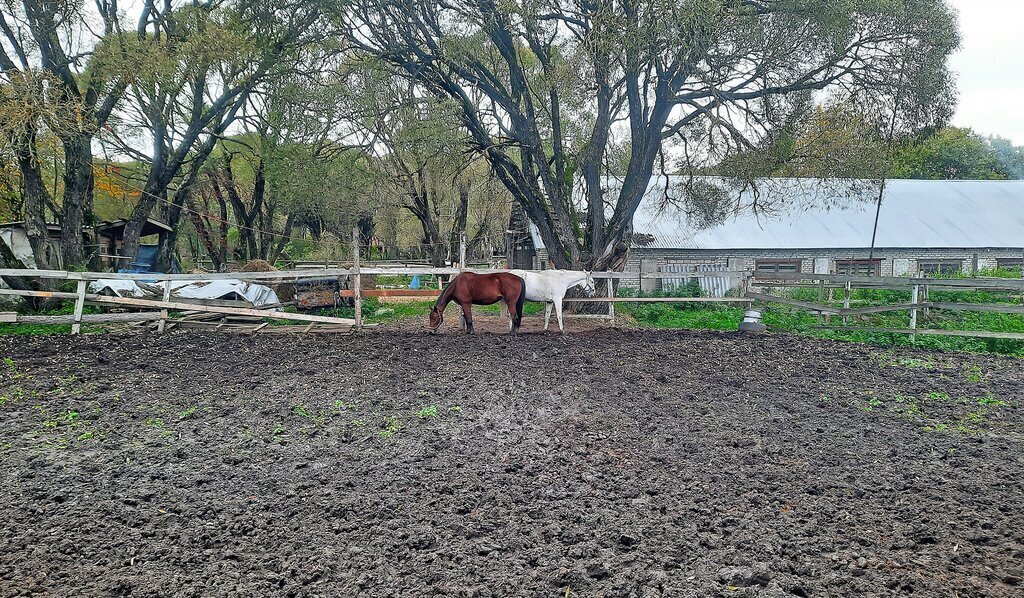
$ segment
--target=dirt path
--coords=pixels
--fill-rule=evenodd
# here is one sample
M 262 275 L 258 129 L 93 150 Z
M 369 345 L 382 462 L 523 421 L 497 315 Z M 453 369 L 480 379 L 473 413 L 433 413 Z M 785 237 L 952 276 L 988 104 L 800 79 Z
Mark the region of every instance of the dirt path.
M 0 595 L 93 596 L 839 596 L 867 595 L 1012 596 L 1024 594 L 1024 378 L 1020 360 L 879 350 L 794 336 L 603 331 L 565 335 L 527 334 L 515 340 L 496 335 L 247 336 L 213 333 L 0 340 L 0 496 Z

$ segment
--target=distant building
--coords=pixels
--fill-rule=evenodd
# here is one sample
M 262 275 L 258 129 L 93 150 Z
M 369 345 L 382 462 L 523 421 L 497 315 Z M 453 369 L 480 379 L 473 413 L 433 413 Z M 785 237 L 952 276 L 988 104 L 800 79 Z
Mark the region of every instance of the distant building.
M 681 205 L 688 177 L 655 177 L 635 217 L 627 271 L 672 272 L 698 269 L 747 271 L 767 275 L 776 272 L 826 273 L 895 276 L 926 275 L 958 271 L 969 273 L 996 267 L 1018 269 L 1024 266 L 1024 181 L 940 181 L 888 180 L 881 209 L 873 258 L 870 249 L 874 223 L 878 182 L 830 183 L 807 179 L 778 179 L 760 182 L 757 189 L 730 194 L 728 204 L 742 209 L 709 227 L 701 228 Z M 529 236 L 520 236 L 522 256 L 533 254 L 534 268 L 550 267 L 545 250 L 534 225 Z M 775 206 L 775 211 L 758 213 L 750 207 L 755 203 Z M 656 290 L 658 282 L 644 280 L 645 290 Z M 623 283 L 636 286 L 636 278 Z

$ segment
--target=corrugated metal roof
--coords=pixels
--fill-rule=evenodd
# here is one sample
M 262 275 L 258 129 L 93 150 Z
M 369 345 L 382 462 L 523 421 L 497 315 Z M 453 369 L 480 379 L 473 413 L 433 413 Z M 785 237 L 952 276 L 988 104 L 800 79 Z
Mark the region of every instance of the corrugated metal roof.
M 755 190 L 727 191 L 732 203 L 744 207 L 738 213 L 711 227 L 701 228 L 682 208 L 687 177 L 655 177 L 634 219 L 634 233 L 653 236 L 653 242 L 645 247 L 667 249 L 762 249 L 865 248 L 870 246 L 875 213 L 878 183 L 866 181 L 843 183 L 804 179 L 777 179 L 758 182 Z M 880 213 L 876 248 L 1024 248 L 1024 181 L 940 181 L 892 180 L 888 182 Z M 756 213 L 748 207 L 756 200 L 760 204 L 777 206 L 771 213 Z M 609 188 L 618 184 L 610 179 Z

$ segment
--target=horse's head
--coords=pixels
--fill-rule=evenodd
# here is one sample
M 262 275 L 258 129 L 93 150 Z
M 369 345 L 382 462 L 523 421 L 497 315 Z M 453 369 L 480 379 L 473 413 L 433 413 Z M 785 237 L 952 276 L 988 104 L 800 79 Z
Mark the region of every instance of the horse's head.
M 586 274 L 585 278 L 581 285 L 585 293 L 588 297 L 592 297 L 596 296 L 596 283 L 592 271 L 588 271 L 584 273 Z
M 429 316 L 429 323 L 428 330 L 432 333 L 437 333 L 443 322 L 443 314 L 436 305 L 431 308 Z

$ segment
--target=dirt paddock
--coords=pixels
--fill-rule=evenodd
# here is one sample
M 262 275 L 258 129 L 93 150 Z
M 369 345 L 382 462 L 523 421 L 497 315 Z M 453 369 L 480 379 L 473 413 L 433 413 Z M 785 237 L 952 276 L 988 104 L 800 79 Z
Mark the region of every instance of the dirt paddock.
M 791 336 L 598 330 L 565 335 L 479 336 L 371 333 L 360 336 L 253 336 L 199 332 L 0 340 L 0 596 L 855 596 L 1020 596 L 1024 591 L 1024 376 L 1019 360 L 869 348 Z

